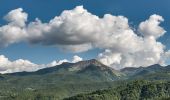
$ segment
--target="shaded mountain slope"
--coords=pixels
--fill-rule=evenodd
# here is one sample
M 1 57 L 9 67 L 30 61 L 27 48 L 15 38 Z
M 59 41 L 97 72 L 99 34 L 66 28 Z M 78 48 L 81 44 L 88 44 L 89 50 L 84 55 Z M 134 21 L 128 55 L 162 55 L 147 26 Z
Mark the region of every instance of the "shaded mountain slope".
M 165 66 L 165 67 L 158 65 L 160 64 L 154 64 L 156 65 L 152 65 L 147 67 L 131 68 L 133 67 L 129 68 L 125 68 L 120 71 L 125 74 L 127 75 L 125 76 L 129 79 L 141 79 L 156 80 L 170 80 L 170 66 Z

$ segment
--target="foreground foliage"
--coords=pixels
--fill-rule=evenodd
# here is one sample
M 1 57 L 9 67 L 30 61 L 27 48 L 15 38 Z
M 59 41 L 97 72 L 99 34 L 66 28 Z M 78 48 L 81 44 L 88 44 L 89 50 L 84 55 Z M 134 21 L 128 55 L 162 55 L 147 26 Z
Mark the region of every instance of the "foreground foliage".
M 137 80 L 124 85 L 118 86 L 118 87 L 106 90 L 101 90 L 87 94 L 82 94 L 72 97 L 63 100 L 170 100 L 170 82 L 160 81 L 155 81 L 153 82 L 141 80 Z

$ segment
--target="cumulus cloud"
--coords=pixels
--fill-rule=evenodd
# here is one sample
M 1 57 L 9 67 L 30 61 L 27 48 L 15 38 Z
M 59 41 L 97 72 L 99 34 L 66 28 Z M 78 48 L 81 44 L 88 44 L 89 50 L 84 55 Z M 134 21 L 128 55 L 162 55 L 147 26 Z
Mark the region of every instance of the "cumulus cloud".
M 104 15 L 103 19 L 98 17 L 98 16 L 92 14 L 85 9 L 81 6 L 78 6 L 72 10 L 66 10 L 62 12 L 60 16 L 56 16 L 55 18 L 50 20 L 49 23 L 42 23 L 38 18 L 33 22 L 31 22 L 26 26 L 24 28 L 19 25 L 14 25 L 18 30 L 19 31 L 14 32 L 10 32 L 7 36 L 3 36 L 6 38 L 11 36 L 16 35 L 16 38 L 12 39 L 6 39 L 5 45 L 15 43 L 19 41 L 27 41 L 30 43 L 34 44 L 39 43 L 45 45 L 55 45 L 65 49 L 68 50 L 75 52 L 81 52 L 86 51 L 93 48 L 94 47 L 103 48 L 112 47 L 111 45 L 116 42 L 113 39 L 109 41 L 107 40 L 111 38 L 119 37 L 118 35 L 116 36 L 117 33 L 121 33 L 125 35 L 127 34 L 125 33 L 121 32 L 125 30 L 129 32 L 130 32 L 130 29 L 128 23 L 128 19 L 122 16 L 113 16 L 109 14 Z M 25 23 L 26 14 L 22 10 L 21 8 L 14 10 L 13 10 L 6 15 L 11 17 L 5 19 L 11 19 L 8 26 L 12 24 L 12 23 L 16 23 L 19 24 L 21 19 L 21 22 Z M 18 13 L 18 16 L 24 16 L 17 19 L 20 21 L 15 21 L 17 20 L 13 14 L 13 12 Z M 3 31 L 2 30 L 1 35 L 5 35 L 6 33 L 7 32 Z M 11 29 L 11 25 L 10 27 L 7 29 Z M 5 44 L 2 41 L 1 44 Z
M 74 56 L 73 56 L 71 61 L 70 61 L 66 59 L 61 60 L 57 61 L 56 60 L 51 62 L 52 63 L 50 63 L 45 66 L 49 67 L 59 65 L 65 62 L 71 63 L 75 63 L 83 60 L 84 59 L 76 55 Z
M 51 67 L 62 64 L 62 63 L 67 62 L 74 63 L 84 60 L 80 57 L 76 55 L 74 56 L 73 57 L 71 61 L 70 61 L 66 59 L 61 60 L 57 61 L 52 61 L 51 63 L 47 64 L 37 64 L 30 62 L 32 61 L 20 59 L 14 61 L 10 61 L 8 58 L 3 55 L 0 55 L 0 73 L 4 74 L 5 73 L 10 73 L 17 72 L 28 71 L 26 72 L 36 71 L 43 68 Z
M 24 13 L 22 8 L 18 8 L 18 9 L 13 10 L 7 14 L 4 18 L 5 20 L 9 22 L 8 24 L 0 27 L 0 47 L 5 47 L 9 45 L 10 44 L 16 43 L 21 41 L 25 40 L 25 39 L 27 35 L 27 33 L 25 29 L 25 23 L 27 20 L 27 15 L 28 17 L 27 13 Z
M 24 27 L 25 26 L 25 22 L 27 21 L 28 14 L 22 11 L 24 10 L 22 8 L 18 8 L 18 9 L 13 10 L 8 13 L 4 18 L 5 20 L 9 22 L 9 24 L 13 25 L 14 26 Z
M 82 58 L 76 55 L 74 56 L 73 57 L 72 63 L 74 63 L 84 60 Z
M 147 20 L 141 23 L 140 22 L 139 28 L 139 32 L 143 34 L 142 35 L 145 37 L 147 37 L 154 36 L 152 37 L 158 38 L 163 35 L 165 34 L 163 33 L 167 32 L 161 27 L 158 25 L 163 21 L 164 21 L 163 17 L 159 15 L 153 14 L 155 15 L 149 16 L 151 17 Z
M 47 64 L 47 67 L 50 67 L 62 64 L 62 63 L 69 62 L 67 59 L 62 59 L 64 60 L 54 61 L 50 62 L 52 63 Z
M 107 49 L 102 53 L 101 52 L 98 56 L 98 58 L 102 63 L 103 61 L 103 64 L 110 66 L 110 65 L 115 64 L 120 64 L 120 62 L 122 58 L 121 57 L 121 53 L 115 53 L 117 52 L 113 53 L 111 50 Z
M 119 69 L 125 67 L 132 67 L 147 66 L 158 63 L 163 62 L 161 58 L 167 58 L 162 56 L 165 55 L 165 46 L 161 42 L 157 41 L 159 37 L 163 36 L 166 31 L 159 24 L 164 21 L 163 17 L 155 14 L 150 16 L 149 19 L 140 23 L 136 33 L 133 28 L 129 26 L 128 18 L 121 16 L 115 16 L 110 14 L 106 14 L 102 17 L 99 17 L 89 12 L 81 6 L 78 6 L 71 10 L 66 10 L 61 13 L 61 15 L 55 17 L 46 23 L 41 22 L 38 18 L 33 22 L 26 24 L 28 14 L 24 12 L 21 8 L 13 10 L 6 15 L 5 18 L 9 23 L 6 25 L 0 27 L 0 47 L 8 46 L 10 44 L 19 42 L 23 41 L 27 42 L 31 44 L 40 44 L 50 46 L 55 46 L 64 50 L 72 52 L 84 52 L 94 48 L 99 48 L 105 51 L 98 55 L 97 59 L 105 64 L 113 67 Z M 53 62 L 54 66 L 56 62 Z
M 27 71 L 34 71 L 38 69 L 39 67 L 40 69 L 39 65 L 33 63 L 27 60 L 20 59 L 15 61 L 11 61 L 3 55 L 0 55 L 0 73 L 10 73 L 14 72 Z

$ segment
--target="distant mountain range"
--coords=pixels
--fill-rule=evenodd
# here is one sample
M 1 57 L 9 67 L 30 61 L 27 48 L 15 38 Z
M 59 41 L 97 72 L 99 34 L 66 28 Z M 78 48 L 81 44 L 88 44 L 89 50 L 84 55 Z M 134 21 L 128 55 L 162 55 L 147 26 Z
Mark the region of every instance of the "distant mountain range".
M 154 64 L 156 65 L 152 65 L 147 67 L 143 67 L 135 68 L 131 67 L 122 69 L 120 71 L 126 75 L 127 79 L 143 79 L 147 80 L 145 79 L 152 80 L 170 80 L 170 66 L 165 66 L 165 67 L 158 65 L 160 64 Z
M 142 79 L 149 80 L 170 80 L 170 66 L 163 67 L 157 64 L 152 66 L 135 68 L 131 67 L 125 68 L 120 70 L 116 70 L 103 64 L 95 59 L 91 59 L 93 60 L 82 61 L 75 63 L 63 63 L 63 64 L 52 67 L 41 69 L 37 71 L 33 72 L 21 72 L 5 74 L 1 74 L 0 77 L 0 97 L 9 98 L 13 97 L 17 100 L 25 99 L 24 97 L 32 99 L 36 98 L 38 94 L 50 96 L 51 98 L 51 94 L 54 98 L 62 99 L 62 98 L 75 95 L 75 94 L 84 93 L 97 90 L 99 89 L 103 89 L 111 87 L 115 87 L 120 82 L 126 80 Z M 13 91 L 14 92 L 9 92 L 9 91 Z M 42 92 L 42 91 L 46 91 L 47 92 Z
M 64 79 L 68 77 L 70 77 L 70 81 L 71 80 L 73 79 L 74 81 L 79 77 L 80 79 L 76 81 L 84 80 L 88 80 L 96 82 L 105 81 L 112 81 L 120 79 L 123 75 L 123 73 L 107 66 L 98 61 L 94 59 L 91 60 L 83 61 L 82 61 L 75 63 L 68 63 L 66 62 L 60 65 L 59 65 L 52 67 L 41 69 L 37 71 L 33 72 L 20 72 L 12 73 L 1 75 L 1 77 L 6 76 L 10 77 L 16 76 L 14 77 L 38 76 L 42 76 L 40 75 L 46 76 L 53 75 L 60 76 L 59 78 L 65 77 Z
M 128 79 L 141 78 L 145 76 L 151 76 L 153 77 L 147 77 L 147 78 L 156 79 L 163 79 L 166 77 L 161 77 L 161 75 L 164 76 L 169 76 L 170 72 L 170 66 L 166 66 L 164 67 L 158 64 L 153 65 L 146 67 L 137 67 L 139 68 L 133 67 L 127 67 L 120 70 L 116 70 L 103 64 L 97 60 L 96 59 L 92 59 L 92 60 L 81 61 L 76 63 L 70 63 L 66 62 L 56 66 L 42 69 L 39 70 L 34 72 L 19 72 L 0 75 L 0 79 L 5 79 L 5 76 L 9 76 L 7 77 L 14 76 L 20 76 L 24 77 L 25 76 L 44 75 L 51 75 L 55 74 L 59 76 L 61 75 L 68 76 L 72 75 L 73 77 L 71 78 L 77 77 L 81 77 L 82 80 L 84 78 L 92 81 L 113 81 L 121 79 Z M 155 75 L 157 76 L 154 77 L 154 74 Z M 144 78 L 146 79 L 146 77 Z M 170 79 L 169 77 L 168 79 Z

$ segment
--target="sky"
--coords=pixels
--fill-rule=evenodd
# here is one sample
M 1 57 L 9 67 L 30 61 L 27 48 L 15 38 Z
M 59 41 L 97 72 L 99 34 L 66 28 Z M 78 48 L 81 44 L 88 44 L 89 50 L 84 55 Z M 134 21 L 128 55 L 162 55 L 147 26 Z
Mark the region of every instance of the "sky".
M 170 1 L 168 0 L 118 0 L 97 0 L 34 0 L 0 0 L 0 68 L 0 72 L 4 73 L 8 72 L 27 71 L 37 70 L 37 69 L 51 66 L 51 61 L 55 65 L 62 61 L 76 62 L 77 61 L 96 58 L 103 63 L 114 68 L 119 69 L 125 67 L 133 67 L 146 66 L 158 63 L 164 65 L 169 63 L 168 59 L 170 54 L 168 50 L 170 49 L 169 39 L 170 25 L 170 7 L 169 9 Z

